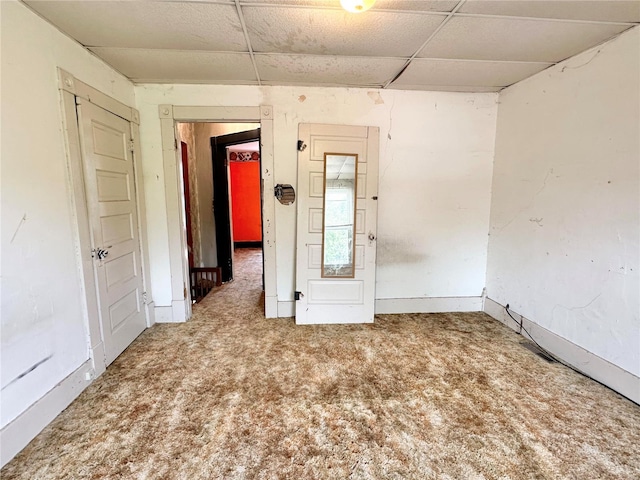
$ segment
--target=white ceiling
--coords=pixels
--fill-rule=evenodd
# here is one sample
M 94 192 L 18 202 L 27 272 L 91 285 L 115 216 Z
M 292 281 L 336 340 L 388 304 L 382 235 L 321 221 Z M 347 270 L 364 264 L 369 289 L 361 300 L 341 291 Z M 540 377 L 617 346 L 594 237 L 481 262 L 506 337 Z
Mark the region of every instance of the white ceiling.
M 270 85 L 310 85 L 458 91 L 497 91 L 615 36 L 640 22 L 640 1 L 614 0 L 504 0 L 500 1 L 482 0 L 377 0 L 373 9 L 361 14 L 350 14 L 340 9 L 339 0 L 280 0 L 40 1 L 24 0 L 28 6 L 136 83 L 192 83 Z

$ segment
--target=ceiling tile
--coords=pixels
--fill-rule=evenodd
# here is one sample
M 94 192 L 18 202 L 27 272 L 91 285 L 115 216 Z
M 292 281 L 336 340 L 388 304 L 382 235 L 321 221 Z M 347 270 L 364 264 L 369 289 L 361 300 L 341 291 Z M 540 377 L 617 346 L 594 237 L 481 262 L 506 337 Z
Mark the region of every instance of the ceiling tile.
M 97 47 L 89 49 L 126 76 L 136 82 L 165 83 L 257 83 L 252 63 L 249 54 L 239 53 L 220 53 L 197 51 L 184 51 L 172 50 L 109 48 Z
M 373 8 L 377 10 L 381 9 L 388 10 L 422 11 L 435 12 L 450 12 L 459 2 L 459 0 L 377 0 Z M 241 0 L 240 4 L 259 4 L 282 5 L 304 6 L 334 8 L 339 8 L 340 3 L 339 0 Z
M 504 87 L 519 81 L 547 68 L 550 64 L 542 63 L 493 62 L 419 59 L 414 59 L 410 65 L 394 83 L 394 86 L 411 85 L 471 86 L 488 87 Z
M 458 12 L 482 14 L 564 19 L 625 22 L 640 22 L 640 1 L 614 0 L 597 1 L 593 0 L 582 1 L 566 0 L 515 0 L 505 1 L 486 0 L 482 1 L 467 1 Z
M 185 49 L 227 51 L 248 51 L 236 9 L 234 5 L 183 2 L 99 1 L 27 1 L 28 5 L 68 34 L 86 46 Z
M 552 62 L 559 61 L 581 52 L 599 43 L 628 28 L 627 26 L 508 18 L 474 17 L 459 17 L 455 16 L 441 29 L 435 37 L 418 55 L 423 58 L 440 58 L 459 59 L 533 61 Z
M 455 92 L 464 92 L 483 93 L 498 92 L 505 87 L 489 87 L 467 86 L 452 86 L 430 85 L 397 85 L 392 84 L 387 89 L 400 90 L 436 91 Z
M 257 54 L 255 58 L 260 76 L 264 82 L 291 83 L 318 84 L 352 86 L 363 86 L 382 85 L 395 76 L 405 64 L 405 60 L 399 59 L 364 57 L 314 56 L 305 55 Z
M 431 15 L 375 11 L 370 11 L 358 16 L 339 10 L 327 10 L 299 8 L 249 7 L 242 7 L 252 47 L 257 52 L 282 53 L 301 53 L 335 55 L 391 57 L 410 57 L 432 33 L 445 17 L 441 15 Z
M 396 10 L 419 11 L 444 12 L 451 12 L 459 2 L 459 0 L 447 1 L 442 0 L 438 1 L 412 0 L 377 0 L 374 6 L 375 9 L 389 9 Z

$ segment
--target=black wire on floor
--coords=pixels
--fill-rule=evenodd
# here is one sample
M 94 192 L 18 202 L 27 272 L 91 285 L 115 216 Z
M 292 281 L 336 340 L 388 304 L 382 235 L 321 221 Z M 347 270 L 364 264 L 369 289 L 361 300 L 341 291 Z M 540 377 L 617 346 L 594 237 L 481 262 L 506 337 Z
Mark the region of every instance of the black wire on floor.
M 526 333 L 530 340 L 534 342 L 536 346 L 548 356 L 552 359 L 559 363 L 565 364 L 550 352 L 544 348 L 537 342 L 523 325 L 522 320 L 519 322 L 512 316 L 509 310 L 509 303 L 504 308 L 507 313 L 512 320 L 517 323 L 521 330 L 522 330 Z
M 603 386 L 619 395 L 622 395 L 605 384 L 583 372 L 564 361 L 560 359 L 555 355 L 550 352 L 546 349 L 541 346 L 532 336 L 529 332 L 523 325 L 522 321 L 517 321 L 511 314 L 508 303 L 504 308 L 510 318 L 526 333 L 528 338 L 535 343 L 536 346 L 549 357 L 566 367 L 583 376 Z M 629 399 L 634 403 L 633 400 Z

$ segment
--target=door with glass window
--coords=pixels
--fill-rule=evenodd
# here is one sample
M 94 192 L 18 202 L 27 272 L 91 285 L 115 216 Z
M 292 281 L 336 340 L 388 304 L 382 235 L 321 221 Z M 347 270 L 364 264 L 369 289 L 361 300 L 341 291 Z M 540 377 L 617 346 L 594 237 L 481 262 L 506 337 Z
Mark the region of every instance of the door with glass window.
M 298 155 L 296 296 L 296 324 L 347 323 L 372 323 L 374 318 L 379 129 L 374 127 L 308 124 L 300 124 L 299 139 L 306 145 Z

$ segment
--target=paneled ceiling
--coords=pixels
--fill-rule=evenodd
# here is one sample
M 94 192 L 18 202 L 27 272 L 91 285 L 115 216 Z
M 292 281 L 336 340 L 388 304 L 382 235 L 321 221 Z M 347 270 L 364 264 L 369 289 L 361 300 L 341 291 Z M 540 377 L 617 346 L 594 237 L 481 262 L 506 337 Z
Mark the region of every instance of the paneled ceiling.
M 358 14 L 350 14 L 341 9 L 339 0 L 57 1 L 24 1 L 29 7 L 136 83 L 188 83 L 266 85 L 306 85 L 454 91 L 497 91 L 603 42 L 640 23 L 640 1 L 498 0 L 377 0 L 372 10 Z

